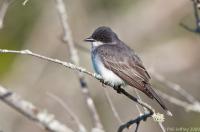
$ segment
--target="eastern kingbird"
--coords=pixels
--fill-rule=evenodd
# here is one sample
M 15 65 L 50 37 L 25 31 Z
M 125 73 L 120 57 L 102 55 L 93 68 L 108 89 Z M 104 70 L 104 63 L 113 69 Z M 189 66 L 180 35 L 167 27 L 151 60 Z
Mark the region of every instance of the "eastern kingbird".
M 153 89 L 149 81 L 150 80 L 150 76 L 144 66 L 141 60 L 134 51 L 118 38 L 117 34 L 112 31 L 109 27 L 102 26 L 102 27 L 97 28 L 90 37 L 86 38 L 85 41 L 90 42 L 91 42 L 92 45 L 91 54 L 92 61 L 95 72 L 99 74 L 103 77 L 106 82 L 113 84 L 117 87 L 126 85 L 127 84 L 135 88 L 136 88 L 144 93 L 149 97 L 156 100 L 160 105 L 167 113 L 168 115 L 172 115 L 172 113 L 167 109 L 165 105 L 161 99 Z

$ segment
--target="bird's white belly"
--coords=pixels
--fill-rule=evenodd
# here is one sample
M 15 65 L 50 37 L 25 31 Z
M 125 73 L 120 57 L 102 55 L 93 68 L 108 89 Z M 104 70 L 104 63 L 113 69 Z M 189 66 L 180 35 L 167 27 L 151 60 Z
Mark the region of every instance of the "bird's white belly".
M 99 73 L 104 79 L 106 81 L 112 84 L 117 85 L 123 85 L 124 83 L 124 81 L 113 72 L 105 67 L 103 63 L 101 62 L 99 57 L 95 57 L 95 59 L 93 59 L 94 67 L 97 73 Z

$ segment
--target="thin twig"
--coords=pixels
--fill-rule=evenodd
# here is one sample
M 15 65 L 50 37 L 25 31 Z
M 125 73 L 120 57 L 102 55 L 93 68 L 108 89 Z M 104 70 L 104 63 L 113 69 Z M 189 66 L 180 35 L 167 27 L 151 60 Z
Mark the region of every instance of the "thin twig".
M 140 115 L 141 115 L 143 114 L 142 109 L 141 111 L 138 105 L 139 104 L 136 104 L 137 109 Z M 138 89 L 134 89 L 135 92 L 137 96 L 137 98 L 141 100 L 141 98 L 137 90 Z M 143 109 L 145 110 L 144 106 Z
M 152 116 L 155 113 L 153 108 L 146 103 L 134 97 L 127 92 L 122 88 L 116 88 L 114 84 L 106 82 L 101 76 L 95 73 L 92 73 L 81 67 L 80 67 L 68 62 L 61 61 L 57 59 L 50 58 L 45 56 L 34 53 L 29 50 L 24 50 L 18 51 L 14 50 L 0 49 L 0 53 L 4 53 L 5 54 L 9 53 L 16 54 L 28 55 L 32 56 L 45 60 L 59 64 L 63 66 L 77 71 L 82 72 L 97 79 L 98 80 L 102 83 L 111 87 L 115 90 L 124 95 L 133 101 L 148 109 L 149 113 L 143 115 L 138 117 L 137 121 L 139 120 L 141 121 L 147 118 Z M 91 100 L 89 100 L 90 102 L 88 103 L 91 103 Z M 135 122 L 130 122 L 133 123 Z
M 166 85 L 167 87 L 175 91 L 178 91 L 176 92 L 186 98 L 189 102 L 194 103 L 194 102 L 198 102 L 198 100 L 194 98 L 191 94 L 184 89 L 178 84 L 170 81 L 165 78 L 165 77 L 160 74 L 154 71 L 156 70 L 153 69 L 151 69 L 149 70 L 151 74 L 154 78 L 155 80 L 161 83 Z
M 162 132 L 165 132 L 165 128 L 162 123 L 163 122 L 158 122 L 160 129 L 161 127 Z M 135 92 L 138 98 L 138 99 L 142 100 L 136 88 L 135 91 Z M 140 109 L 138 105 L 136 103 L 136 106 L 140 114 L 140 116 L 143 114 Z M 147 111 L 148 110 L 144 107 L 141 107 L 143 108 L 146 113 Z M 136 126 L 139 127 L 139 124 Z
M 68 23 L 68 16 L 66 10 L 65 5 L 63 0 L 55 0 L 57 8 L 58 13 L 60 20 L 63 31 L 63 41 L 66 42 L 64 43 L 68 45 L 70 54 L 71 60 L 73 64 L 79 65 L 79 59 L 77 51 L 74 45 L 73 39 L 72 36 L 71 30 Z
M 151 113 L 148 113 L 144 114 L 140 116 L 139 115 L 136 119 L 132 120 L 131 120 L 123 125 L 120 126 L 118 130 L 118 132 L 122 132 L 125 128 L 129 128 L 132 124 L 136 124 L 136 127 L 135 132 L 137 132 L 139 125 L 142 120 L 145 121 L 146 121 L 147 118 L 151 116 Z
M 28 0 L 24 0 L 22 4 L 24 6 L 30 1 Z
M 10 4 L 9 0 L 4 0 L 2 3 L 1 7 L 0 8 L 0 29 L 2 29 L 3 28 L 5 16 L 7 12 L 8 8 Z
M 15 93 L 10 91 L 2 86 L 0 86 L 0 100 L 1 100 L 5 103 L 11 107 L 15 109 L 29 119 L 33 121 L 38 123 L 46 129 L 51 132 L 73 132 L 73 130 L 72 130 L 66 126 L 55 119 L 54 115 L 53 115 L 49 113 L 45 110 L 40 110 L 31 103 L 23 99 L 18 95 Z
M 69 114 L 71 117 L 75 122 L 78 127 L 79 131 L 80 132 L 87 132 L 85 126 L 81 123 L 79 119 L 76 115 L 64 101 L 59 97 L 52 93 L 47 92 L 47 95 L 53 99 L 65 109 L 68 114 L 69 112 Z
M 65 5 L 63 0 L 55 0 L 56 2 L 57 9 L 60 19 L 64 34 L 63 35 L 63 41 L 68 45 L 69 49 L 70 57 L 73 64 L 78 65 L 79 65 L 79 57 L 73 41 L 72 35 L 70 27 L 68 23 L 68 17 Z M 103 126 L 100 120 L 100 118 L 97 111 L 93 100 L 89 92 L 87 83 L 84 76 L 82 72 L 79 72 L 78 75 L 80 84 L 81 88 L 80 86 L 82 92 L 85 97 L 86 101 L 86 103 L 91 114 L 93 118 L 94 123 L 94 127 L 97 129 L 101 129 L 103 132 Z
M 147 118 L 152 116 L 154 113 L 155 115 L 155 113 L 154 109 L 150 108 L 152 107 L 150 106 L 141 100 L 138 99 L 134 97 L 124 90 L 123 88 L 119 87 L 116 89 L 115 88 L 114 86 L 115 91 L 116 90 L 117 90 L 118 93 L 121 93 L 133 101 L 141 105 L 141 106 L 146 108 L 146 110 L 147 108 L 149 112 L 144 113 L 143 115 L 139 115 L 136 119 L 128 121 L 128 122 L 124 124 L 119 127 L 118 132 L 122 132 L 125 128 L 129 128 L 131 125 L 136 124 L 136 128 L 135 132 L 137 132 L 139 126 L 141 121 L 146 121 Z
M 160 122 L 158 123 L 162 131 L 162 132 L 166 132 L 166 131 L 165 127 L 164 127 L 162 122 Z
M 199 24 L 200 20 L 199 22 L 199 16 L 197 7 L 197 3 L 193 0 L 193 4 L 194 14 L 196 22 L 196 27 L 198 28 L 200 25 Z
M 197 0 L 191 0 L 193 3 L 194 14 L 196 27 L 195 29 L 190 28 L 186 25 L 182 23 L 180 23 L 180 27 L 181 26 L 185 29 L 191 32 L 198 33 L 200 33 L 200 22 L 198 10 L 199 6 L 199 1 Z
M 178 24 L 185 29 L 191 32 L 195 32 L 195 30 L 189 27 L 183 23 Z
M 119 115 L 115 107 L 109 94 L 108 89 L 107 91 L 104 87 L 104 91 L 109 104 L 114 115 L 114 116 L 120 125 L 122 124 L 122 120 L 121 120 Z
M 160 91 L 159 92 L 159 93 L 163 98 L 171 103 L 184 108 L 186 111 L 191 111 L 200 113 L 200 102 L 196 102 L 190 103 L 187 102 L 174 97 L 164 93 Z
M 63 61 L 56 59 L 51 58 L 38 54 L 31 52 L 33 51 L 27 50 L 22 50 L 20 51 L 14 50 L 0 49 L 0 53 L 4 53 L 5 55 L 5 53 L 18 54 L 27 55 L 42 59 L 43 60 L 44 60 L 58 64 L 62 65 L 63 66 L 77 71 L 82 72 L 95 78 L 100 81 L 103 81 L 103 78 L 99 75 L 95 73 L 92 73 L 88 71 L 84 68 L 80 67 L 68 62 Z
M 162 132 L 165 132 L 165 128 L 162 123 L 163 122 L 158 122 L 160 129 L 161 127 Z M 143 114 L 140 109 L 138 105 L 136 103 L 136 106 L 138 110 L 138 111 L 140 114 L 141 117 Z M 138 99 L 142 100 L 136 88 L 135 91 L 135 92 L 138 98 Z M 146 113 L 147 111 L 148 110 L 144 107 L 141 107 L 143 108 Z M 137 124 L 136 129 L 137 130 L 139 126 L 139 124 Z

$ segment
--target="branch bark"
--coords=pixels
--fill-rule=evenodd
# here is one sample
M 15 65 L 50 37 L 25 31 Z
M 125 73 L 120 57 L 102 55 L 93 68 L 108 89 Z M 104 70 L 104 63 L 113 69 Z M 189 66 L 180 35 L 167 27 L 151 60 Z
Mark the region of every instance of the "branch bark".
M 104 88 L 104 92 L 109 104 L 114 115 L 114 116 L 120 125 L 122 124 L 122 121 L 113 103 L 108 91 L 105 89 Z
M 193 2 L 193 6 L 195 21 L 196 27 L 197 28 L 193 29 L 182 23 L 180 23 L 180 26 L 187 30 L 191 32 L 198 33 L 200 33 L 200 22 L 198 10 L 200 6 L 200 4 L 199 0 L 190 0 Z
M 159 93 L 163 98 L 171 103 L 184 108 L 186 111 L 191 111 L 200 113 L 200 102 L 196 101 L 197 102 L 189 103 L 187 102 L 174 97 L 164 93 L 164 92 L 159 91 Z
M 54 115 L 53 115 L 49 113 L 45 110 L 40 110 L 35 106 L 31 103 L 23 99 L 18 95 L 16 93 L 12 92 L 0 85 L 0 100 L 1 100 L 5 103 L 11 107 L 15 109 L 23 115 L 29 119 L 39 124 L 44 128 L 49 131 L 52 132 L 73 132 L 73 130 L 72 130 L 54 118 Z
M 52 93 L 47 92 L 47 95 L 53 99 L 64 108 L 66 112 L 70 115 L 71 119 L 74 120 L 74 121 L 76 124 L 79 130 L 79 132 L 87 132 L 86 128 L 85 127 L 81 122 L 74 112 L 70 109 L 70 107 L 65 103 L 67 102 L 65 102 L 59 97 Z
M 9 0 L 4 0 L 2 3 L 0 10 L 0 29 L 2 29 L 4 24 L 4 19 L 8 9 L 10 3 Z
M 81 67 L 80 67 L 68 62 L 61 61 L 57 59 L 50 58 L 45 56 L 34 53 L 29 50 L 24 50 L 18 51 L 14 50 L 0 49 L 0 53 L 9 54 L 7 53 L 18 54 L 27 55 L 39 58 L 51 62 L 62 65 L 62 66 L 78 71 L 86 74 L 98 80 L 102 83 L 111 87 L 115 90 L 121 94 L 125 95 L 127 97 L 133 101 L 139 104 L 147 109 L 148 109 L 149 113 L 146 113 L 141 116 L 138 117 L 137 122 L 138 120 L 140 121 L 145 120 L 153 115 L 154 115 L 155 111 L 151 106 L 144 102 L 134 97 L 127 92 L 122 88 L 116 88 L 114 84 L 106 82 L 101 76 L 95 73 L 92 73 Z M 132 122 L 130 123 L 135 123 L 136 122 Z M 125 123 L 128 125 L 130 124 L 129 122 L 129 124 Z M 88 100 L 90 101 L 89 103 L 92 101 Z
M 154 69 L 151 69 L 149 70 L 151 74 L 152 74 L 156 81 L 157 81 L 167 86 L 167 88 L 168 88 L 175 91 L 182 96 L 188 101 L 191 103 L 200 102 L 188 92 L 184 89 L 178 84 L 170 81 L 165 78 L 165 77 L 154 71 Z
M 63 0 L 55 0 L 56 2 L 57 9 L 60 20 L 62 26 L 63 32 L 63 40 L 66 45 L 67 45 L 69 50 L 71 62 L 76 65 L 79 65 L 79 58 L 76 47 L 75 46 L 72 35 L 70 27 L 68 23 L 68 17 L 65 5 Z M 103 126 L 100 120 L 100 118 L 97 111 L 93 100 L 88 89 L 88 86 L 84 76 L 82 72 L 79 72 L 78 75 L 80 86 L 82 92 L 85 97 L 85 99 L 86 103 L 91 115 L 92 115 L 93 120 L 95 129 L 99 129 L 99 131 L 104 131 L 103 128 Z

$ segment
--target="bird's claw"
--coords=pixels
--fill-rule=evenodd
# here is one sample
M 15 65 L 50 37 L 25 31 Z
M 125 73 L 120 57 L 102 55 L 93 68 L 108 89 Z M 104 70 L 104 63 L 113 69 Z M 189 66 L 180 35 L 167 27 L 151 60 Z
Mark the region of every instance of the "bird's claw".
M 121 94 L 121 88 L 118 86 L 114 86 L 114 90 L 116 90 L 118 94 Z

